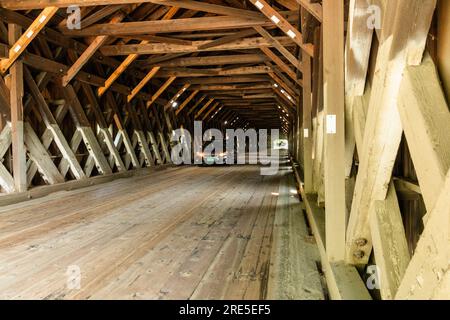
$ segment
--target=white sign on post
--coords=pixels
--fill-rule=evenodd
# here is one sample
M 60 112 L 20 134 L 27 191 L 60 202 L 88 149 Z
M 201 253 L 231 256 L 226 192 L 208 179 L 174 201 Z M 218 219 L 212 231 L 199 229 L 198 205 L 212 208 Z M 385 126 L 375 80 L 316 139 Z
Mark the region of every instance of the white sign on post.
M 309 136 L 309 129 L 305 128 L 304 131 L 304 138 L 308 138 Z
M 326 120 L 326 130 L 327 134 L 336 134 L 337 130 L 336 125 L 336 115 L 327 115 Z

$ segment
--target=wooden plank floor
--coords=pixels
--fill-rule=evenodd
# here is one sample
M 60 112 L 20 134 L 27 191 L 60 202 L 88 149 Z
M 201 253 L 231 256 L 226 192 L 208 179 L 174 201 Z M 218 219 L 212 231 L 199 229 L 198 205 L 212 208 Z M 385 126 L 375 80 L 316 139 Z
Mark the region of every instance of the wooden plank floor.
M 0 209 L 0 299 L 168 299 L 229 299 L 300 298 L 323 299 L 319 275 L 315 267 L 315 248 L 296 244 L 309 236 L 303 233 L 291 238 L 285 230 L 305 229 L 300 209 L 296 214 L 285 208 L 298 200 L 292 193 L 291 173 L 287 170 L 276 176 L 260 176 L 258 166 L 230 166 L 226 167 L 193 167 L 171 168 L 131 179 L 125 179 L 74 191 L 57 193 L 44 198 L 6 207 Z M 74 271 L 80 270 L 80 288 L 71 288 Z M 291 263 L 293 250 L 304 257 Z M 300 276 L 288 276 L 293 272 L 300 272 Z M 280 286 L 284 287 L 289 282 L 287 294 Z M 290 223 L 300 224 L 289 228 Z M 309 278 L 307 284 L 301 279 Z

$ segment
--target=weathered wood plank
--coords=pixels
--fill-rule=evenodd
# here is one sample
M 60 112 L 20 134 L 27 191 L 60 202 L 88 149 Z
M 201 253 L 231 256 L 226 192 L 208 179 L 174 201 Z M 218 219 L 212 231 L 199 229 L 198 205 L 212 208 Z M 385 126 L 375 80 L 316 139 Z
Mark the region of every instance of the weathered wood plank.
M 368 211 L 372 201 L 385 199 L 403 130 L 397 106 L 402 74 L 407 63 L 423 53 L 429 29 L 436 5 L 436 0 L 429 0 L 425 1 L 408 1 L 386 2 L 384 25 L 381 36 L 381 44 L 379 49 L 364 137 L 364 146 L 360 156 L 359 168 L 347 231 L 346 261 L 356 264 L 363 264 L 367 263 L 372 245 L 370 237 L 370 230 L 368 222 Z M 365 242 L 364 246 L 358 245 Z
M 24 93 L 23 82 L 23 63 L 20 61 L 16 61 L 11 65 L 10 72 L 11 77 L 10 84 L 10 95 L 11 117 L 12 143 L 13 167 L 13 174 L 15 185 L 15 190 L 18 192 L 26 191 L 27 187 L 26 164 L 26 157 L 24 131 L 23 97 Z M 20 38 L 21 32 L 21 28 L 15 24 L 9 24 L 8 35 L 9 42 L 12 46 Z
M 394 185 L 391 181 L 386 200 L 374 201 L 371 207 L 369 215 L 372 239 L 373 243 L 376 262 L 378 268 L 377 275 L 380 282 L 380 287 L 381 295 L 384 300 L 389 300 L 394 299 L 399 286 L 410 260 L 410 256 L 401 214 Z
M 427 55 L 420 66 L 406 68 L 400 90 L 398 108 L 409 148 L 427 209 L 431 211 L 436 203 L 445 181 L 445 177 L 450 167 L 450 141 L 447 133 L 450 126 L 450 112 L 440 82 L 438 73 L 431 57 Z
M 450 284 L 448 280 L 449 269 L 450 243 L 450 225 L 449 221 L 450 213 L 450 174 L 447 174 L 444 185 L 434 208 L 431 213 L 424 231 L 421 236 L 414 254 L 407 268 L 396 295 L 396 299 L 449 299 L 449 294 Z
M 344 261 L 345 251 L 346 212 L 345 187 L 345 102 L 344 79 L 344 2 L 340 0 L 323 0 L 323 31 L 324 37 L 323 41 L 324 77 L 324 108 L 325 118 L 324 173 L 326 222 L 327 252 L 330 262 Z
M 55 165 L 38 137 L 29 123 L 24 123 L 24 134 L 26 147 L 28 151 L 30 158 L 34 161 L 37 166 L 39 171 L 43 176 L 44 180 L 50 184 L 63 183 L 65 180 Z

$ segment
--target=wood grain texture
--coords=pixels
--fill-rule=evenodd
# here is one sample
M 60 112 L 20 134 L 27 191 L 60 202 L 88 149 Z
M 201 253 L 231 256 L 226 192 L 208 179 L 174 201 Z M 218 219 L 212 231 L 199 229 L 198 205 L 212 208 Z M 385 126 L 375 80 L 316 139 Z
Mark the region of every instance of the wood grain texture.
M 47 197 L 2 208 L 0 219 L 3 231 L 0 240 L 1 277 L 0 282 L 1 297 L 8 299 L 37 298 L 58 299 L 161 299 L 216 298 L 261 299 L 266 297 L 269 264 L 274 255 L 287 266 L 293 258 L 277 252 L 278 245 L 272 248 L 272 237 L 275 215 L 286 212 L 284 199 L 298 207 L 298 199 L 290 198 L 291 179 L 284 175 L 261 177 L 257 166 L 229 166 L 225 167 L 195 167 L 171 168 L 150 174 L 68 192 L 54 194 Z M 81 273 L 80 290 L 67 289 L 67 269 L 77 265 Z M 309 285 L 297 298 L 321 298 L 321 286 L 311 280 Z M 283 223 L 288 229 L 295 228 L 306 230 L 305 222 L 296 218 L 297 211 L 292 209 L 291 218 Z M 304 261 L 295 259 L 310 270 L 314 264 L 313 260 Z M 314 243 L 303 249 L 314 249 Z M 283 237 L 288 241 L 290 236 L 287 232 Z M 279 197 L 273 194 L 279 191 Z

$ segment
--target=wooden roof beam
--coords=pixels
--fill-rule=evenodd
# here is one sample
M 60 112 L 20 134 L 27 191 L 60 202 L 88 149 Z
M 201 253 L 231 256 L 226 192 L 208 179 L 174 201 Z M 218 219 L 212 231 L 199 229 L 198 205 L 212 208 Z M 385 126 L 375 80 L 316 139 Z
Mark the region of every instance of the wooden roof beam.
M 262 46 L 259 48 L 284 72 L 294 81 L 300 85 L 302 85 L 300 81 L 300 80 L 297 79 L 297 76 L 295 72 L 282 60 L 271 50 L 268 47 Z
M 281 14 L 270 6 L 266 1 L 262 0 L 249 0 L 256 7 L 268 18 L 272 21 L 274 25 L 275 25 L 287 35 L 301 48 L 305 51 L 308 55 L 313 56 L 313 47 L 310 45 L 305 45 L 303 42 L 303 37 L 296 27 L 292 26 L 288 20 L 284 18 Z
M 218 91 L 225 90 L 223 91 L 236 90 L 242 90 L 263 89 L 268 89 L 272 88 L 272 84 L 270 83 L 263 83 L 261 84 L 246 84 L 244 85 L 240 84 L 234 85 L 236 84 L 208 85 L 193 85 L 192 88 L 197 90 L 206 91 Z
M 208 110 L 204 115 L 202 118 L 202 121 L 205 121 L 208 116 L 220 105 L 220 102 L 216 102 L 212 107 L 208 109 Z M 224 106 L 220 106 L 219 109 L 220 109 Z
M 156 74 L 160 69 L 160 67 L 153 67 L 148 73 L 139 83 L 136 87 L 132 89 L 131 93 L 127 96 L 127 102 L 130 102 L 141 90 Z
M 231 34 L 232 35 L 225 36 L 202 45 L 197 48 L 201 50 L 202 50 L 218 46 L 223 44 L 228 43 L 253 35 L 257 33 L 254 29 L 247 29 L 242 31 Z
M 146 106 L 148 109 L 156 100 L 170 85 L 170 84 L 177 78 L 173 76 L 169 78 L 158 90 L 151 98 L 147 103 Z
M 164 107 L 164 110 L 166 110 L 170 108 L 171 107 L 173 107 L 173 103 L 177 103 L 176 105 L 178 105 L 178 103 L 176 102 L 179 97 L 190 87 L 190 85 L 189 83 L 185 83 L 182 88 L 172 97 Z
M 157 78 L 165 78 L 170 76 L 183 77 L 202 77 L 221 76 L 244 75 L 249 75 L 266 74 L 272 71 L 271 67 L 265 66 L 256 66 L 252 67 L 245 67 L 237 68 L 229 70 L 211 69 L 194 70 L 178 69 L 169 69 L 163 70 L 156 75 Z
M 273 27 L 272 23 L 264 18 L 254 19 L 248 19 L 238 16 L 218 16 L 214 17 L 184 18 L 175 19 L 171 21 L 157 20 L 130 22 L 126 22 L 111 24 L 110 23 L 96 24 L 84 29 L 69 29 L 65 27 L 59 30 L 64 34 L 73 37 L 80 37 L 104 35 L 119 36 L 144 35 L 161 33 L 166 34 L 170 33 L 191 32 L 205 30 L 211 31 L 214 30 L 226 30 L 251 28 L 256 26 Z M 299 18 L 290 11 L 283 14 L 290 20 L 295 21 Z
M 261 27 L 255 27 L 259 34 L 265 38 L 271 45 L 271 46 L 276 48 L 295 68 L 301 72 L 302 72 L 302 68 L 301 63 L 291 52 L 284 47 L 282 43 L 279 42 L 277 38 L 273 37 L 270 33 L 263 28 Z
M 261 15 L 258 13 L 253 11 L 231 7 L 232 6 L 224 6 L 203 2 L 205 1 L 179 0 L 150 0 L 150 2 L 162 5 L 166 5 L 173 6 L 196 11 L 201 11 L 220 15 L 237 16 L 243 17 L 251 19 L 260 19 Z
M 102 96 L 106 91 L 117 79 L 128 67 L 132 62 L 136 60 L 139 55 L 140 54 L 138 54 L 134 53 L 130 54 L 110 76 L 105 82 L 105 86 L 98 88 L 97 92 L 98 96 Z M 172 7 L 164 16 L 161 20 L 169 20 L 176 14 L 179 9 L 175 7 Z M 149 41 L 147 40 L 143 40 L 140 45 L 144 45 L 149 43 Z
M 182 53 L 212 51 L 246 50 L 251 49 L 257 49 L 261 46 L 265 46 L 272 47 L 276 45 L 273 42 L 261 37 L 255 37 L 235 41 L 210 48 L 204 49 L 198 48 L 203 45 L 212 42 L 210 41 L 193 41 L 191 45 L 178 45 L 172 44 L 150 43 L 105 46 L 100 49 L 101 53 L 107 56 L 133 55 L 154 54 Z M 277 37 L 276 40 L 283 45 L 290 45 L 292 44 L 288 37 Z
M 171 61 L 159 62 L 152 62 L 155 60 L 151 58 L 147 61 L 139 61 L 135 63 L 141 66 L 156 66 L 156 65 L 164 67 L 178 67 L 197 66 L 216 65 L 239 64 L 256 63 L 260 63 L 264 62 L 268 60 L 264 55 L 260 54 L 240 54 L 238 55 L 226 55 L 216 56 L 198 57 L 194 57 L 176 58 Z
M 189 116 L 201 103 L 201 102 L 207 98 L 207 96 L 205 93 L 189 110 L 188 113 Z
M 65 86 L 70 82 L 81 69 L 90 59 L 101 46 L 105 43 L 108 38 L 108 36 L 101 35 L 96 37 L 90 44 L 86 50 L 82 53 L 69 69 L 66 74 L 62 79 L 62 85 Z M 128 13 L 132 11 L 131 7 L 127 10 L 121 11 L 117 13 L 111 18 L 110 23 L 117 23 L 121 21 L 125 18 Z
M 310 0 L 296 0 L 296 2 L 313 16 L 320 22 L 324 21 L 323 20 L 323 9 L 321 4 Z
M 71 49 L 75 51 L 79 54 L 81 54 L 86 50 L 88 46 L 83 43 L 64 36 L 59 32 L 47 26 L 45 26 L 43 30 L 38 34 L 37 34 L 36 38 L 43 41 L 51 43 L 59 47 L 67 49 Z M 2 7 L 0 7 L 0 19 L 7 23 L 16 24 L 20 26 L 24 29 L 30 27 L 34 20 L 31 19 L 26 16 L 14 11 L 9 10 Z M 113 58 L 103 56 L 98 52 L 96 52 L 93 57 L 96 62 L 115 68 L 121 63 Z M 26 55 L 26 52 L 22 53 Z
M 178 115 L 187 105 L 200 91 L 201 90 L 194 90 L 189 97 L 183 101 L 183 103 L 176 109 L 175 114 L 176 115 Z
M 74 5 L 81 7 L 85 6 L 112 5 L 145 3 L 152 3 L 162 5 L 170 6 L 197 11 L 200 11 L 212 13 L 220 15 L 239 16 L 256 19 L 261 17 L 261 15 L 253 11 L 207 3 L 199 1 L 185 0 L 143 0 L 139 1 L 135 0 L 92 0 L 88 1 L 84 0 L 42 0 L 38 1 L 32 0 L 23 0 L 19 1 L 11 0 L 2 0 L 2 6 L 12 10 L 26 10 L 43 8 L 49 6 L 54 6 L 60 8 L 65 8 Z
M 290 87 L 279 78 L 275 73 L 272 72 L 268 74 L 275 81 L 274 85 L 276 88 L 281 86 L 285 91 L 289 93 L 292 97 L 297 98 L 297 95 L 291 87 Z
M 38 16 L 32 23 L 25 32 L 20 37 L 11 47 L 9 51 L 8 59 L 2 60 L 0 63 L 0 70 L 3 75 L 9 68 L 25 50 L 27 47 L 53 16 L 57 12 L 58 8 L 53 6 L 50 7 L 47 7 L 43 10 L 42 10 Z
M 195 77 L 184 79 L 183 78 L 184 82 L 190 83 L 191 85 L 196 84 L 216 84 L 233 83 L 237 83 L 260 82 L 265 82 L 269 80 L 267 76 L 263 75 L 237 75 L 235 76 L 229 76 L 207 77 Z
M 210 105 L 213 103 L 214 99 L 215 98 L 211 98 L 200 110 L 196 113 L 194 118 L 197 119 L 209 106 Z M 217 105 L 220 102 L 216 102 Z

